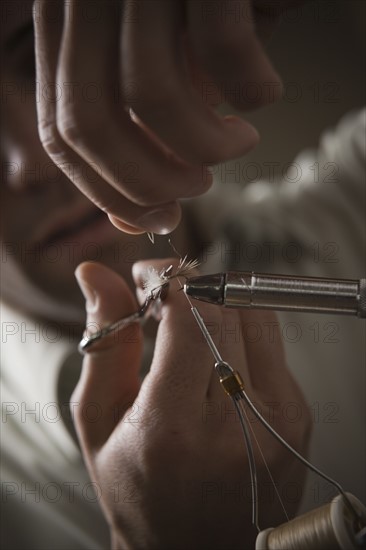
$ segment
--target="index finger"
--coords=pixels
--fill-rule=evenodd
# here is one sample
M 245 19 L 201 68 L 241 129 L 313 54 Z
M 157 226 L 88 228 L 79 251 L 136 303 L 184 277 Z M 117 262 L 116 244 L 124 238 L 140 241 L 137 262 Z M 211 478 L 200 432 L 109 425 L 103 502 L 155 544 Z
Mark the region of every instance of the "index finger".
M 150 402 L 156 410 L 157 403 L 162 407 L 171 409 L 189 410 L 195 412 L 202 406 L 202 402 L 209 396 L 216 398 L 216 380 L 217 376 L 214 370 L 215 359 L 203 336 L 199 327 L 192 314 L 191 305 L 183 292 L 177 292 L 182 282 L 173 281 L 167 298 L 163 303 L 161 319 L 156 340 L 155 352 L 150 371 L 141 388 L 140 393 L 144 398 L 144 402 Z M 226 327 L 228 322 L 234 322 L 237 317 L 236 312 L 227 312 L 232 314 L 232 319 L 228 319 L 223 310 L 215 305 L 200 303 L 199 313 L 213 335 L 213 339 L 227 361 L 233 364 L 234 368 L 240 367 L 248 381 L 244 349 L 241 341 L 231 342 L 220 339 L 221 329 Z M 141 277 L 141 273 L 146 263 L 139 263 L 134 266 L 133 273 L 136 283 Z M 162 268 L 169 266 L 169 260 L 165 260 L 158 265 Z M 225 399 L 225 393 L 219 388 L 219 398 Z
M 60 97 L 48 99 L 47 94 L 41 94 L 38 111 L 41 140 L 48 154 L 61 169 L 65 168 L 67 174 L 85 195 L 106 212 L 131 226 L 156 233 L 169 231 L 179 223 L 180 212 L 176 200 L 180 198 L 205 192 L 212 182 L 206 167 L 192 167 L 168 153 L 156 140 L 133 121 L 113 96 L 119 63 L 119 23 L 116 19 L 113 4 L 97 1 L 87 3 L 98 9 L 99 17 L 90 19 L 83 16 L 84 3 L 75 0 L 65 4 L 60 0 L 54 1 L 49 7 L 47 2 L 38 0 L 34 14 L 36 33 L 37 77 L 40 81 L 40 88 L 61 91 Z M 94 82 L 100 92 L 95 101 L 86 101 L 82 91 Z M 71 93 L 64 89 L 67 83 L 76 83 L 75 90 Z

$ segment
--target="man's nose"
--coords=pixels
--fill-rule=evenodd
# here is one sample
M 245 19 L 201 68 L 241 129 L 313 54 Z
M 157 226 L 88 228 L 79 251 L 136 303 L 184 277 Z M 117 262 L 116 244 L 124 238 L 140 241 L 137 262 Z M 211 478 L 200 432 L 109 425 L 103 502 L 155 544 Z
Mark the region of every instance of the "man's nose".
M 41 190 L 41 188 L 56 183 L 60 183 L 64 176 L 59 168 L 53 163 L 42 149 L 41 146 L 36 148 L 33 143 L 27 143 L 27 146 L 17 145 L 13 144 L 7 152 L 6 158 L 3 162 L 3 178 L 8 186 L 15 191 L 21 191 L 33 189 Z
M 7 153 L 6 158 L 2 163 L 2 179 L 12 191 L 20 193 L 35 193 L 40 196 L 49 197 L 53 197 L 63 201 L 68 200 L 72 200 L 79 192 L 73 184 L 59 167 L 51 160 L 43 149 L 40 141 L 35 139 L 33 143 L 28 142 L 25 146 L 13 145 Z
M 41 143 L 37 129 L 37 115 L 35 102 L 23 101 L 17 95 L 7 106 L 7 110 L 4 112 L 1 143 L 2 167 L 1 173 L 2 179 L 13 192 L 35 192 L 41 195 L 55 195 L 69 198 L 77 192 L 76 188 L 60 168 L 56 166 L 46 153 Z M 69 170 L 72 176 L 73 172 L 71 167 Z

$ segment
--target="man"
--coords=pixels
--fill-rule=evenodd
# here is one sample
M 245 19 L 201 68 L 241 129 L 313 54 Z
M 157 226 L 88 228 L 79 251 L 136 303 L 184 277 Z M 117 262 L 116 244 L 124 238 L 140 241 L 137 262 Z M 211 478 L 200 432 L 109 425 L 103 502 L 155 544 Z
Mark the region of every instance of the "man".
M 14 367 L 14 347 L 9 351 L 4 370 L 6 428 L 9 434 L 5 442 L 5 542 L 8 547 L 103 548 L 108 536 L 97 508 L 100 503 L 110 528 L 114 547 L 236 547 L 244 538 L 249 545 L 255 534 L 250 524 L 249 477 L 244 454 L 238 426 L 212 372 L 212 362 L 181 294 L 174 292 L 173 284 L 163 308 L 151 370 L 140 389 L 138 374 L 141 362 L 142 334 L 136 326 L 121 340 L 109 342 L 85 359 L 83 375 L 70 403 L 93 484 L 87 479 L 76 447 L 66 429 L 70 422 L 52 422 L 47 405 L 52 402 L 67 417 L 61 405 L 68 402 L 75 382 L 71 353 L 83 322 L 82 304 L 71 274 L 79 261 L 96 259 L 120 272 L 132 287 L 130 261 L 152 255 L 148 239 L 112 233 L 105 221 L 57 170 L 53 173 L 37 139 L 34 101 L 21 102 L 25 79 L 20 66 L 29 66 L 26 56 L 32 48 L 32 38 L 28 34 L 28 43 L 10 59 L 7 81 L 18 84 L 6 104 L 7 122 L 4 133 L 4 155 L 7 161 L 3 239 L 6 253 L 3 299 L 12 307 L 6 309 L 6 328 L 9 346 L 19 338 L 15 347 L 21 354 Z M 241 371 L 253 399 L 259 406 L 265 402 L 296 402 L 304 413 L 297 423 L 287 422 L 281 417 L 273 419 L 280 432 L 299 449 L 306 449 L 309 420 L 306 405 L 293 379 L 285 369 L 280 342 L 263 341 L 251 343 L 243 340 L 222 342 L 222 355 Z M 88 263 L 78 268 L 77 277 L 87 299 L 88 325 L 101 327 L 138 307 L 126 284 L 106 267 Z M 280 488 L 289 483 L 301 483 L 302 473 L 292 472 L 292 462 L 259 427 L 256 433 Z M 258 326 L 274 322 L 270 314 L 247 316 L 233 312 L 224 312 L 204 306 L 201 313 L 216 327 L 244 326 L 253 322 Z M 60 166 L 77 182 L 101 189 L 98 173 L 85 167 L 87 153 L 70 162 L 71 150 L 63 147 Z M 261 514 L 265 525 L 284 520 L 262 474 Z M 130 232 L 136 208 L 120 198 L 115 204 L 112 190 L 106 198 L 104 186 L 103 196 L 96 199 L 103 205 L 128 204 L 128 208 L 108 212 L 111 216 L 120 215 L 117 225 Z M 42 334 L 41 343 L 24 338 L 24 320 L 14 317 L 14 308 L 40 320 L 35 334 Z M 179 250 L 192 250 L 190 228 L 183 224 L 173 241 Z M 184 181 L 197 182 L 197 171 L 173 158 L 174 170 L 183 172 Z M 153 255 L 171 255 L 169 246 L 158 239 Z M 175 199 L 181 195 L 179 191 L 170 206 L 174 226 L 179 216 Z M 51 328 L 63 331 L 63 338 L 48 335 L 50 320 L 56 321 Z M 29 404 L 40 403 L 40 414 L 29 415 Z M 41 174 L 29 174 L 28 167 L 39 163 Z M 12 527 L 21 513 L 23 533 Z M 142 266 L 135 267 L 135 283 L 139 284 Z M 137 229 L 156 230 L 156 226 L 137 225 Z M 41 68 L 50 68 L 48 52 Z M 252 140 L 247 125 L 241 130 Z M 236 144 L 238 136 L 233 129 L 232 144 Z M 205 173 L 202 191 L 209 180 Z M 126 218 L 126 212 L 132 210 L 133 218 Z M 159 225 L 163 232 L 172 226 Z M 39 61 L 43 45 L 38 44 Z M 137 202 L 138 213 L 145 207 Z M 19 386 L 19 378 L 29 382 Z M 166 261 L 154 264 L 162 268 Z

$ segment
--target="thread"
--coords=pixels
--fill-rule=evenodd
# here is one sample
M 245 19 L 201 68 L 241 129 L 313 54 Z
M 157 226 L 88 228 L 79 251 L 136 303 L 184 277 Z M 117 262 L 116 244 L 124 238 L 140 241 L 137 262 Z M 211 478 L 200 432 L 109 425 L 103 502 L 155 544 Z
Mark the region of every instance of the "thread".
M 366 548 L 366 541 L 357 536 L 366 524 L 366 509 L 359 500 L 352 495 L 346 494 L 359 515 L 360 520 L 356 521 L 345 504 L 343 498 L 340 494 L 330 503 L 309 512 L 275 528 L 263 531 L 258 535 L 256 543 L 256 550 L 360 550 Z

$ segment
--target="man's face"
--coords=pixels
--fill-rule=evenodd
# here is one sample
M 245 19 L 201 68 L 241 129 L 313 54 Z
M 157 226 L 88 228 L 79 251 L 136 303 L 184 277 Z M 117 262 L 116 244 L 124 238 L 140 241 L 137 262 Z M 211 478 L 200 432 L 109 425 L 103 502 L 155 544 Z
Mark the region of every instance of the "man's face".
M 1 141 L 2 171 L 1 185 L 2 197 L 2 293 L 4 299 L 23 309 L 24 296 L 32 292 L 28 282 L 33 284 L 60 302 L 76 305 L 81 309 L 83 301 L 73 275 L 76 265 L 85 260 L 96 260 L 108 265 L 130 280 L 131 263 L 141 258 L 162 253 L 159 248 L 150 244 L 146 235 L 136 236 L 125 235 L 113 227 L 105 214 L 95 207 L 50 160 L 42 148 L 37 131 L 36 107 L 37 95 L 45 92 L 36 88 L 35 79 L 34 40 L 31 0 L 13 1 L 3 3 L 1 22 L 1 41 L 3 63 L 1 80 L 2 92 L 1 108 L 2 112 Z M 35 297 L 31 313 L 39 314 L 40 310 Z M 14 286 L 21 280 L 21 286 L 14 294 Z M 26 282 L 18 277 L 21 273 L 26 276 Z

